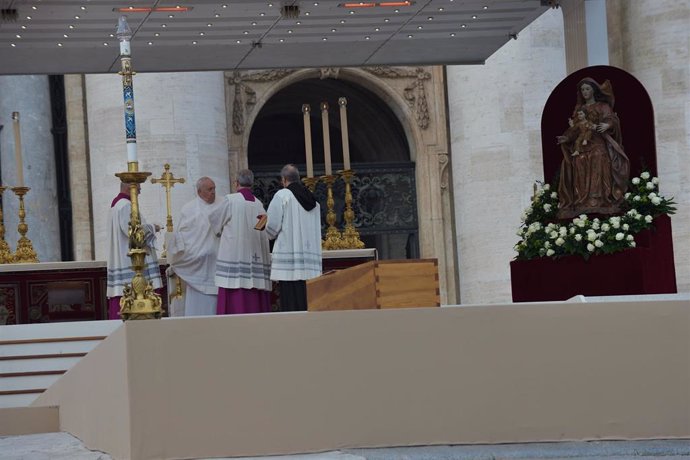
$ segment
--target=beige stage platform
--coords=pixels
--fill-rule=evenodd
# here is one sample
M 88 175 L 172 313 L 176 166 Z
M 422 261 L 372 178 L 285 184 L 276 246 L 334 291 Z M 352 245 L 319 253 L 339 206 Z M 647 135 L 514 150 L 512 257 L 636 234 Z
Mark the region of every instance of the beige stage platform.
M 561 303 L 271 314 L 129 322 L 114 332 L 42 395 L 34 406 L 60 405 L 60 428 L 82 439 L 89 448 L 105 451 L 120 459 L 143 459 L 244 456 L 323 451 L 355 447 L 607 439 L 690 438 L 690 302 L 683 299 L 649 302 Z

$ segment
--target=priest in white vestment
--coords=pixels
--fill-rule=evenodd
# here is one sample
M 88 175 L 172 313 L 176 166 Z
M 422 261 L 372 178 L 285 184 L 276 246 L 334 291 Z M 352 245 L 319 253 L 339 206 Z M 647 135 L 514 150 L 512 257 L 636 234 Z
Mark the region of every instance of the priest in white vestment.
M 129 184 L 120 183 L 120 193 L 112 200 L 109 218 L 108 238 L 109 244 L 109 251 L 107 263 L 107 281 L 108 319 L 120 319 L 119 313 L 120 309 L 119 303 L 122 296 L 125 284 L 130 284 L 134 276 L 134 272 L 131 267 L 131 260 L 128 255 L 129 247 L 129 239 L 128 232 L 131 213 L 131 206 Z M 155 248 L 156 233 L 161 226 L 146 223 L 140 211 L 140 218 L 145 237 L 145 248 L 147 252 L 145 258 L 144 275 L 151 283 L 154 289 L 159 289 L 163 286 Z
M 170 316 L 200 316 L 216 314 L 217 296 L 218 289 L 214 281 L 219 243 L 219 236 L 211 230 L 209 217 L 218 207 L 216 202 L 215 183 L 208 177 L 202 177 L 196 182 L 197 197 L 183 206 L 176 231 L 167 234 L 167 255 L 170 266 L 170 271 L 183 281 L 184 295 L 182 299 L 175 299 L 171 296 L 170 307 Z M 174 294 L 175 288 L 169 284 L 169 289 Z
M 270 311 L 271 304 L 270 297 L 272 286 L 270 279 L 270 263 L 269 240 L 264 230 L 266 215 L 263 205 L 251 192 L 254 176 L 251 170 L 245 169 L 238 172 L 236 184 L 237 192 L 225 196 L 218 208 L 210 217 L 211 226 L 214 232 L 221 235 L 215 274 L 215 283 L 218 287 L 218 297 L 217 314 L 259 313 Z
M 272 252 L 271 279 L 280 282 L 280 303 L 282 311 L 307 311 L 306 280 L 320 276 L 322 271 L 321 224 L 320 207 L 313 194 L 301 183 L 298 169 L 293 165 L 285 165 L 281 171 L 282 189 L 275 194 L 268 208 L 268 220 L 266 228 L 269 238 L 276 240 Z

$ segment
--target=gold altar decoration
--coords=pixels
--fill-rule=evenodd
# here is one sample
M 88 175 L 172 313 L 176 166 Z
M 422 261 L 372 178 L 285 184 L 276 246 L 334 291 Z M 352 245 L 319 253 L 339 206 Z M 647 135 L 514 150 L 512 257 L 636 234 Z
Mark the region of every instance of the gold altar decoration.
M 315 192 L 315 188 L 317 183 L 318 183 L 319 179 L 315 177 L 305 177 L 301 179 L 303 180 L 302 181 L 307 188 L 313 193 Z
M 164 171 L 160 178 L 152 178 L 150 183 L 155 184 L 160 183 L 162 187 L 164 187 L 166 191 L 166 199 L 167 213 L 166 228 L 167 232 L 173 232 L 173 223 L 171 211 L 171 197 L 170 193 L 171 189 L 175 184 L 180 183 L 180 184 L 185 183 L 185 178 L 175 178 L 173 174 L 170 171 L 170 164 L 166 163 L 164 166 Z
M 355 214 L 351 204 L 353 200 L 351 190 L 351 183 L 354 176 L 354 171 L 350 169 L 345 169 L 347 170 L 339 171 L 345 183 L 345 203 L 346 207 L 343 215 L 344 217 L 345 225 L 341 239 L 341 249 L 361 249 L 365 246 L 360 237 L 359 232 L 355 229 L 354 224 Z
M 154 292 L 151 282 L 144 277 L 143 273 L 147 251 L 145 247 L 145 233 L 141 224 L 138 200 L 138 190 L 139 184 L 144 183 L 151 172 L 138 172 L 138 161 L 128 163 L 128 171 L 115 174 L 124 183 L 129 184 L 130 189 L 131 209 L 130 220 L 128 230 L 130 249 L 128 253 L 132 261 L 132 268 L 135 273 L 131 283 L 125 286 L 120 302 L 120 315 L 123 320 L 152 319 L 159 319 L 162 315 L 162 302 L 160 296 Z
M 322 243 L 322 249 L 329 250 L 342 249 L 341 240 L 341 234 L 335 226 L 336 216 L 334 209 L 333 185 L 338 176 L 332 175 L 326 175 L 321 177 L 321 180 L 327 185 L 327 212 L 326 219 L 328 226 L 326 236 Z
M 13 259 L 13 255 L 11 250 L 8 244 L 5 239 L 5 230 L 3 212 L 3 194 L 7 187 L 0 185 L 0 264 L 4 264 L 11 263 Z
M 21 235 L 18 241 L 15 253 L 13 257 L 13 263 L 38 263 L 39 261 L 31 241 L 26 235 L 28 232 L 28 224 L 25 223 L 26 212 L 24 202 L 24 197 L 30 189 L 29 187 L 12 187 L 12 191 L 19 197 L 19 216 L 18 233 Z

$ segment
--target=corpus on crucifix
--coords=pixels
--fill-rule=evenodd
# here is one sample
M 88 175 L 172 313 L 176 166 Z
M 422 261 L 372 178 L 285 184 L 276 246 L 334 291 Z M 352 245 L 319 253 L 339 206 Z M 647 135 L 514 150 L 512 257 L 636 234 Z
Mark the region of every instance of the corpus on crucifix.
M 171 212 L 171 199 L 170 190 L 177 183 L 185 183 L 185 178 L 175 178 L 173 174 L 170 171 L 170 166 L 167 162 L 164 166 L 164 171 L 159 179 L 152 178 L 150 182 L 154 184 L 159 183 L 166 189 L 166 199 L 167 213 L 166 228 L 167 232 L 173 232 L 173 224 Z

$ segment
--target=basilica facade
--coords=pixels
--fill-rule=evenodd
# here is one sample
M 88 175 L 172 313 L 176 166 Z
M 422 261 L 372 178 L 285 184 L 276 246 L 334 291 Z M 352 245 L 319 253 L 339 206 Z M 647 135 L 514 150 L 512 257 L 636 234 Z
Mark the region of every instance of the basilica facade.
M 541 123 L 542 109 L 553 88 L 571 72 L 592 64 L 608 64 L 628 71 L 646 87 L 655 108 L 657 165 L 661 192 L 678 202 L 678 213 L 672 218 L 678 290 L 690 292 L 690 59 L 688 22 L 690 6 L 689 0 L 611 0 L 601 2 L 605 33 L 597 35 L 595 26 L 583 33 L 582 24 L 592 22 L 573 6 L 583 2 L 561 2 L 561 8 L 549 10 L 488 59 L 484 65 L 456 66 L 284 69 L 231 72 L 143 73 L 134 76 L 140 168 L 159 176 L 167 162 L 176 176 L 188 179 L 172 189 L 173 219 L 194 195 L 194 181 L 205 175 L 215 180 L 219 196 L 229 192 L 236 171 L 248 167 L 258 172 L 266 191 L 284 163 L 305 164 L 302 104 L 311 104 L 316 172 L 322 162 L 320 102 L 328 102 L 334 163 L 340 164 L 338 98 L 347 97 L 352 166 L 359 178 L 359 224 L 364 242 L 386 258 L 438 258 L 442 304 L 474 304 L 511 302 L 509 263 L 514 257 L 521 212 L 530 204 L 534 180 L 543 181 Z M 38 128 L 30 138 L 24 139 L 30 234 L 41 261 L 105 259 L 107 209 L 119 186 L 114 174 L 126 169 L 120 79 L 118 75 L 64 75 L 64 116 L 67 142 L 60 156 L 51 131 L 51 87 L 48 76 L 0 76 L 0 113 L 18 110 Z M 147 221 L 163 223 L 166 219 L 165 192 L 149 182 L 142 187 L 141 209 Z M 3 185 L 14 181 L 9 123 L 0 133 Z M 16 241 L 16 202 L 5 197 L 6 240 Z M 635 146 L 626 145 L 626 151 L 635 153 Z

